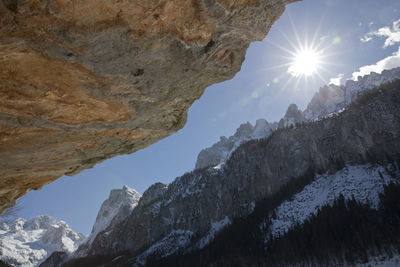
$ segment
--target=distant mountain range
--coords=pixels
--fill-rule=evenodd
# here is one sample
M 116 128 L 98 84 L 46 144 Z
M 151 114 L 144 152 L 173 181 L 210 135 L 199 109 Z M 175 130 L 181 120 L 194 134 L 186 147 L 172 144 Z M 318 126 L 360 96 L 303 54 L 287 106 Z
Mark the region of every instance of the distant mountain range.
M 284 117 L 278 122 L 270 123 L 263 119 L 257 120 L 255 127 L 249 123 L 242 124 L 231 138 L 221 137 L 220 141 L 199 153 L 195 170 L 175 179 L 170 185 L 155 183 L 141 195 L 127 186 L 122 189 L 112 190 L 108 199 L 103 203 L 89 237 L 80 239 L 78 249 L 74 251 L 60 247 L 40 266 L 145 266 L 231 266 L 235 264 L 243 266 L 260 266 L 372 264 L 380 262 L 395 262 L 400 248 L 400 230 L 390 225 L 400 225 L 400 212 L 397 204 L 400 200 L 400 80 L 400 67 L 377 74 L 373 73 L 356 81 L 347 81 L 344 86 L 329 85 L 321 88 L 312 99 L 306 110 L 300 111 L 295 104 L 290 105 Z M 15 238 L 8 232 L 1 237 L 3 248 Z M 381 230 L 365 236 L 370 222 Z M 12 258 L 1 256 L 2 261 L 13 264 Z M 45 258 L 31 263 L 36 265 Z M 20 257 L 15 249 L 15 258 Z
M 312 99 L 304 111 L 299 110 L 296 104 L 291 104 L 288 108 L 283 118 L 278 122 L 269 123 L 264 119 L 257 120 L 255 127 L 248 122 L 241 125 L 233 136 L 227 138 L 222 136 L 220 141 L 208 148 L 202 150 L 198 155 L 195 167 L 197 169 L 206 167 L 215 166 L 226 161 L 234 150 L 242 143 L 249 140 L 265 138 L 269 136 L 272 132 L 278 128 L 282 128 L 308 121 L 321 119 L 327 116 L 343 111 L 344 108 L 361 94 L 366 91 L 375 88 L 381 84 L 387 83 L 395 79 L 400 78 L 400 68 L 396 68 L 389 70 L 385 70 L 380 74 L 372 73 L 363 77 L 359 77 L 358 81 L 348 80 L 345 85 L 337 86 L 332 84 L 321 87 Z
M 57 221 L 52 217 L 45 215 L 26 220 L 20 218 L 10 223 L 0 222 L 0 258 L 5 262 L 14 266 L 37 266 L 55 251 L 63 251 L 70 253 L 76 250 L 81 243 L 85 241 L 86 236 L 75 232 L 63 221 Z

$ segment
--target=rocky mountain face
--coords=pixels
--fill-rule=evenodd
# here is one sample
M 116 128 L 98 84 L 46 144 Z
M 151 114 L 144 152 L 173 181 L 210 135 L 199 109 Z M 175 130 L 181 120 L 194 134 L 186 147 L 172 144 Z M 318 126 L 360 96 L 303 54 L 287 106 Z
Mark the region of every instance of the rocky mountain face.
M 240 125 L 235 134 L 227 139 L 225 136 L 220 137 L 220 141 L 214 144 L 212 147 L 204 149 L 199 153 L 196 163 L 195 169 L 199 169 L 211 166 L 215 166 L 227 160 L 232 152 L 239 146 L 242 142 L 254 139 L 259 139 L 264 138 L 270 135 L 277 127 L 278 123 L 269 123 L 264 119 L 260 119 L 256 121 L 255 127 L 248 122 L 244 124 Z
M 57 221 L 52 217 L 45 215 L 26 220 L 20 218 L 10 223 L 0 222 L 0 259 L 5 262 L 13 266 L 38 266 L 44 260 L 54 251 L 58 251 L 70 253 L 77 249 L 80 244 L 86 240 L 86 236 L 75 232 L 63 221 Z
M 384 70 L 382 74 L 372 73 L 363 77 L 359 77 L 358 81 L 348 80 L 345 85 L 338 86 L 331 84 L 322 87 L 316 93 L 304 111 L 299 110 L 296 104 L 291 104 L 288 108 L 284 116 L 279 122 L 269 123 L 264 119 L 259 119 L 254 127 L 248 122 L 240 126 L 235 134 L 229 138 L 221 137 L 220 141 L 208 148 L 202 150 L 198 155 L 195 167 L 197 169 L 213 166 L 223 163 L 227 160 L 233 151 L 243 142 L 254 139 L 267 138 L 275 129 L 293 126 L 298 123 L 320 119 L 333 114 L 344 110 L 346 106 L 350 104 L 359 95 L 382 84 L 387 83 L 396 79 L 400 78 L 400 67 L 388 70 Z
M 287 127 L 297 124 L 295 123 L 300 123 L 304 122 L 305 119 L 303 114 L 301 110 L 299 110 L 296 104 L 290 104 L 285 114 L 284 118 L 282 118 L 279 122 L 278 127 L 281 128 Z
M 397 182 L 399 176 L 400 126 L 400 81 L 395 82 L 364 93 L 347 105 L 344 111 L 334 113 L 321 119 L 307 120 L 300 124 L 276 129 L 267 138 L 251 140 L 243 143 L 236 148 L 225 163 L 212 167 L 197 169 L 178 178 L 168 186 L 160 183 L 151 186 L 143 195 L 130 215 L 118 224 L 98 234 L 88 249 L 87 257 L 79 260 L 90 264 L 91 255 L 109 255 L 108 261 L 120 266 L 140 266 L 151 260 L 196 252 L 205 250 L 214 243 L 214 239 L 221 230 L 237 224 L 238 218 L 249 218 L 256 212 L 264 211 L 256 229 L 263 229 L 263 237 L 268 247 L 269 236 L 276 237 L 282 235 L 317 212 L 318 208 L 335 202 L 341 194 L 347 199 L 354 198 L 360 202 L 366 203 L 373 209 L 380 205 L 378 196 L 389 183 Z M 255 131 L 250 124 L 243 124 L 235 136 L 248 136 Z M 291 106 L 285 117 L 302 118 L 296 106 Z M 277 204 L 268 208 L 258 205 L 263 202 Z M 245 224 L 253 219 L 245 219 Z M 323 99 L 313 97 L 314 101 Z M 264 222 L 268 222 L 268 228 Z
M 75 250 L 66 252 L 57 250 L 39 266 L 46 267 L 59 266 L 69 259 L 87 255 L 88 253 L 88 249 L 98 234 L 111 228 L 114 227 L 129 216 L 138 203 L 141 195 L 133 189 L 125 185 L 122 189 L 112 189 L 109 196 L 102 204 L 95 221 L 90 234 Z
M 73 175 L 106 159 L 117 155 L 131 153 L 158 141 L 183 127 L 188 109 L 194 101 L 200 97 L 207 86 L 232 78 L 239 70 L 250 42 L 263 39 L 272 25 L 284 11 L 286 4 L 296 0 L 211 0 L 189 1 L 182 0 L 140 1 L 109 1 L 29 0 L 25 1 L 1 0 L 0 5 L 0 125 L 0 213 L 13 204 L 15 200 L 31 189 L 37 189 L 62 175 Z
M 137 205 L 141 196 L 140 194 L 133 189 L 125 185 L 122 189 L 115 189 L 111 191 L 108 199 L 104 201 L 99 211 L 97 216 L 87 243 L 91 244 L 98 233 L 110 227 L 112 227 L 118 224 L 130 214 Z
M 76 233 L 63 221 L 58 222 L 52 217 L 45 215 L 39 216 L 26 221 L 23 219 L 18 219 L 11 223 L 0 222 L 0 259 L 9 264 L 16 266 L 47 266 L 52 267 L 57 266 L 71 258 L 87 255 L 88 248 L 99 233 L 109 228 L 113 227 L 122 221 L 131 213 L 138 203 L 141 195 L 127 185 L 120 189 L 113 189 L 110 193 L 109 197 L 104 201 L 99 211 L 91 232 L 89 236 Z
M 319 90 L 314 96 L 303 113 L 304 119 L 311 120 L 321 118 L 338 111 L 346 106 L 345 98 L 345 94 L 347 90 L 347 87 L 332 85 L 334 84 L 330 84 L 319 89 Z
M 356 81 L 348 80 L 345 85 L 346 90 L 345 91 L 345 103 L 351 103 L 355 99 L 361 94 L 366 91 L 374 88 L 382 84 L 387 83 L 394 80 L 400 78 L 400 67 L 387 70 L 383 70 L 381 74 L 373 72 L 371 74 L 363 76 L 364 77 L 359 76 Z
M 322 87 L 315 95 L 308 105 L 306 109 L 303 113 L 305 119 L 309 120 L 321 118 L 333 113 L 338 112 L 349 104 L 360 95 L 367 91 L 377 87 L 382 84 L 390 82 L 400 77 L 400 67 L 387 70 L 383 70 L 381 74 L 373 72 L 370 74 L 362 77 L 358 77 L 357 80 L 347 80 L 345 85 L 337 86 L 332 84 Z

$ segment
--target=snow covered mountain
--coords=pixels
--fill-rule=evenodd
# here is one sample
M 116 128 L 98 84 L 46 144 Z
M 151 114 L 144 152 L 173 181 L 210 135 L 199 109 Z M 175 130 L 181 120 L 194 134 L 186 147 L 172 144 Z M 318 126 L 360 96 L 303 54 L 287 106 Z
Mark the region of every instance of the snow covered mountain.
M 345 93 L 345 103 L 348 104 L 352 102 L 356 98 L 365 91 L 370 90 L 379 86 L 382 84 L 387 83 L 400 78 L 400 67 L 387 70 L 383 70 L 381 74 L 376 73 L 372 72 L 368 75 L 363 76 L 359 76 L 356 81 L 352 80 L 347 80 L 344 87 Z
M 303 113 L 306 120 L 311 120 L 325 117 L 332 113 L 336 112 L 341 109 L 345 107 L 346 103 L 345 102 L 345 97 L 346 87 L 330 84 L 320 88 L 318 92 L 314 95 L 312 99 Z
M 69 257 L 78 266 L 90 266 L 98 254 L 103 256 L 101 263 L 116 266 L 183 266 L 204 266 L 212 262 L 219 266 L 232 266 L 228 259 L 245 258 L 247 254 L 240 252 L 248 247 L 255 249 L 261 245 L 249 244 L 258 238 L 264 247 L 272 244 L 272 240 L 285 236 L 293 229 L 318 215 L 320 209 L 334 205 L 342 195 L 347 200 L 358 201 L 363 208 L 383 213 L 380 200 L 388 185 L 397 184 L 400 178 L 399 166 L 400 162 L 400 113 L 399 100 L 400 80 L 372 91 L 367 94 L 356 93 L 357 97 L 350 105 L 345 103 L 346 88 L 331 85 L 320 89 L 304 113 L 294 105 L 289 106 L 284 118 L 278 123 L 270 123 L 259 119 L 254 127 L 249 123 L 242 124 L 233 136 L 222 139 L 210 148 L 203 150 L 194 171 L 177 178 L 169 185 L 157 183 L 148 188 L 141 197 L 126 188 L 122 189 L 131 193 L 112 193 L 101 209 L 89 240 Z M 132 197 L 127 211 L 120 212 L 120 203 L 127 195 Z M 52 263 L 44 266 L 53 266 L 59 255 L 55 254 L 45 262 Z M 359 84 L 356 91 L 361 92 L 373 88 Z M 215 250 L 219 251 L 220 263 L 211 257 Z M 232 254 L 227 250 L 218 250 L 228 244 L 234 248 Z M 253 261 L 242 265 L 257 266 Z
M 41 263 L 52 254 L 53 259 L 58 257 L 57 265 L 65 261 L 70 257 L 77 257 L 81 255 L 86 255 L 87 249 L 93 241 L 99 232 L 103 231 L 117 224 L 127 217 L 138 203 L 141 195 L 133 189 L 125 185 L 122 189 L 117 189 L 111 190 L 109 197 L 103 203 L 99 211 L 90 235 L 87 237 L 82 234 L 77 234 L 63 221 L 57 222 L 54 218 L 44 215 L 33 218 L 27 221 L 23 219 L 18 219 L 10 224 L 0 223 L 0 259 L 9 264 L 17 266 L 37 266 L 42 263 L 45 266 L 54 266 L 48 262 Z
M 196 163 L 195 169 L 199 169 L 211 166 L 215 166 L 226 161 L 234 150 L 242 143 L 245 141 L 264 138 L 270 135 L 273 131 L 277 129 L 279 123 L 269 123 L 264 119 L 258 119 L 255 126 L 248 122 L 240 125 L 235 134 L 227 138 L 224 136 L 220 137 L 220 141 L 219 141 L 209 148 L 203 149 L 199 154 Z
M 297 123 L 301 123 L 305 121 L 305 119 L 303 113 L 298 108 L 296 104 L 290 104 L 286 112 L 284 117 L 279 121 L 278 127 L 281 128 L 288 127 L 296 124 Z
M 319 90 L 314 96 L 303 113 L 306 120 L 310 120 L 319 119 L 328 116 L 328 115 L 339 111 L 343 109 L 360 95 L 367 91 L 380 86 L 382 84 L 384 84 L 400 78 L 400 67 L 391 69 L 383 70 L 381 74 L 373 72 L 360 78 L 359 76 L 357 80 L 347 80 L 345 85 L 338 86 L 331 84 L 325 86 L 319 89 Z
M 242 125 L 232 138 L 223 139 L 227 143 L 237 146 L 227 159 L 224 165 L 197 169 L 177 178 L 169 186 L 158 182 L 146 190 L 131 214 L 115 226 L 99 232 L 81 259 L 74 259 L 75 263 L 85 264 L 91 261 L 95 255 L 110 255 L 103 260 L 118 266 L 141 266 L 165 258 L 166 262 L 163 266 L 204 266 L 202 261 L 194 261 L 190 255 L 200 255 L 198 259 L 210 257 L 215 249 L 226 247 L 227 243 L 239 247 L 244 243 L 249 247 L 254 237 L 246 232 L 262 227 L 265 233 L 255 235 L 265 240 L 270 236 L 278 237 L 317 214 L 319 209 L 335 202 L 342 194 L 347 199 L 353 198 L 361 203 L 368 203 L 368 208 L 375 209 L 379 204 L 380 194 L 385 186 L 399 179 L 400 123 L 399 91 L 400 82 L 396 82 L 361 96 L 344 110 L 316 120 L 310 120 L 292 127 L 281 127 L 264 139 L 251 139 L 256 131 L 260 136 L 268 132 L 268 123 L 260 121 L 258 129 L 249 124 Z M 234 254 L 221 254 L 221 262 L 213 262 L 218 266 L 231 266 L 227 259 L 247 256 L 233 249 Z M 302 114 L 296 106 L 291 106 L 286 118 L 302 119 Z M 191 264 L 172 264 L 182 259 L 187 259 Z M 263 225 L 269 218 L 272 224 Z M 243 242 L 249 236 L 253 238 Z M 274 216 L 269 212 L 274 209 Z M 237 143 L 247 139 L 245 143 Z
M 266 244 L 270 235 L 275 238 L 283 235 L 294 226 L 301 224 L 322 207 L 333 204 L 341 194 L 346 199 L 353 199 L 374 209 L 378 209 L 380 202 L 379 195 L 383 193 L 384 187 L 392 183 L 399 184 L 400 172 L 398 164 L 390 164 L 385 166 L 369 164 L 348 166 L 332 174 L 327 173 L 316 176 L 314 180 L 300 191 L 274 209 L 260 226 Z M 164 258 L 176 253 L 183 254 L 201 249 L 211 243 L 219 232 L 232 223 L 232 221 L 227 215 L 224 218 L 216 222 L 211 221 L 209 231 L 199 239 L 194 238 L 196 231 L 185 230 L 181 229 L 172 231 L 160 240 L 154 243 L 136 258 L 136 263 L 140 266 L 145 265 L 148 259 L 153 257 L 160 258 Z M 254 209 L 254 206 L 250 206 L 249 213 Z
M 319 119 L 329 116 L 332 114 L 343 111 L 345 107 L 365 91 L 375 88 L 380 85 L 400 78 L 400 67 L 388 70 L 384 70 L 381 74 L 373 73 L 360 77 L 359 76 L 357 81 L 351 80 L 346 81 L 345 85 L 338 86 L 331 84 L 322 87 L 315 94 L 304 111 L 299 110 L 296 104 L 290 104 L 284 116 L 279 122 L 269 123 L 264 119 L 257 120 L 256 125 L 252 126 L 249 122 L 240 125 L 235 134 L 229 137 L 221 137 L 219 141 L 210 147 L 202 150 L 199 154 L 196 162 L 195 169 L 205 168 L 211 166 L 216 166 L 226 161 L 234 150 L 242 143 L 249 140 L 265 138 L 269 136 L 276 128 L 283 128 L 307 121 Z
M 94 224 L 90 235 L 88 239 L 88 243 L 91 244 L 98 233 L 106 229 L 115 225 L 120 222 L 128 216 L 136 206 L 141 196 L 137 191 L 133 189 L 126 185 L 124 185 L 122 189 L 113 189 L 110 193 L 108 198 L 103 203 L 99 211 Z
M 129 216 L 138 203 L 141 197 L 141 195 L 135 190 L 126 185 L 124 185 L 122 189 L 115 189 L 111 190 L 109 196 L 102 204 L 97 216 L 91 232 L 87 239 L 76 250 L 71 253 L 67 253 L 61 254 L 58 252 L 53 253 L 41 266 L 52 266 L 56 263 L 60 265 L 69 259 L 88 255 L 90 246 L 98 234 L 115 226 Z
M 57 221 L 52 217 L 45 215 L 41 215 L 26 221 L 20 218 L 9 224 L 2 222 L 0 224 L 0 259 L 9 264 L 15 266 L 37 266 L 53 252 L 58 251 L 72 252 L 77 249 L 80 244 L 85 241 L 86 236 L 79 234 L 74 231 L 63 221 Z

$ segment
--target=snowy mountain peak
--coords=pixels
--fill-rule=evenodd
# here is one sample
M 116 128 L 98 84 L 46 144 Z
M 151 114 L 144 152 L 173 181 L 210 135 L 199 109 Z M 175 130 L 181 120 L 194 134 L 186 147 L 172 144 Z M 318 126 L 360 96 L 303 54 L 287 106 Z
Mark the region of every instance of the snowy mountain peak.
M 356 81 L 352 80 L 346 81 L 345 86 L 346 92 L 345 97 L 345 101 L 347 104 L 354 100 L 358 95 L 364 91 L 369 90 L 378 86 L 384 83 L 387 83 L 399 78 L 400 78 L 400 67 L 382 71 L 381 75 L 372 71 L 369 75 L 362 76 L 364 77 L 359 76 Z
M 321 87 L 315 94 L 309 103 L 307 107 L 303 112 L 298 108 L 296 104 L 290 104 L 284 116 L 279 122 L 269 123 L 264 119 L 258 119 L 255 126 L 248 122 L 240 125 L 233 136 L 228 137 L 221 137 L 219 141 L 210 147 L 202 150 L 199 154 L 196 162 L 195 169 L 199 169 L 212 166 L 216 166 L 226 161 L 234 150 L 242 143 L 249 140 L 256 139 L 267 138 L 275 129 L 294 126 L 298 123 L 319 119 L 344 110 L 344 108 L 360 94 L 367 90 L 373 89 L 382 84 L 390 82 L 396 79 L 400 78 L 400 67 L 389 70 L 384 70 L 382 74 L 372 73 L 363 77 L 359 77 L 358 81 L 348 80 L 345 85 L 338 86 L 331 84 Z
M 17 219 L 13 222 L 12 223 L 9 228 L 10 231 L 13 232 L 17 232 L 23 230 L 24 222 L 25 224 L 25 219 L 19 218 Z
M 16 266 L 37 266 L 53 252 L 58 251 L 73 252 L 87 238 L 82 234 L 75 233 L 64 221 L 58 221 L 53 217 L 45 215 L 41 215 L 26 221 L 21 218 L 17 219 L 11 223 L 0 222 L 0 258 L 9 264 Z
M 262 239 L 283 235 L 297 222 L 302 223 L 316 212 L 339 197 L 352 198 L 363 203 L 370 203 L 372 208 L 378 206 L 378 197 L 385 185 L 398 178 L 398 153 L 400 145 L 399 140 L 393 137 L 399 136 L 400 110 L 396 98 L 399 88 L 399 81 L 384 90 L 377 90 L 363 98 L 358 105 L 351 105 L 337 116 L 277 131 L 269 140 L 254 141 L 240 146 L 222 168 L 203 168 L 183 175 L 167 186 L 160 183 L 155 184 L 146 191 L 129 217 L 114 227 L 100 233 L 88 249 L 89 253 L 85 255 L 114 255 L 109 265 L 117 265 L 117 261 L 139 266 L 146 264 L 146 259 L 151 258 L 152 264 L 157 265 L 157 258 L 162 258 L 172 254 L 183 255 L 188 252 L 200 252 L 188 256 L 190 264 L 194 264 L 198 261 L 204 263 L 225 263 L 224 258 L 232 257 L 232 252 L 240 254 L 250 242 L 243 242 L 244 238 L 258 236 Z M 254 127 L 246 123 L 240 127 L 240 131 L 228 138 L 223 138 L 204 153 L 210 155 L 224 152 L 226 156 L 242 141 L 252 137 L 255 130 L 264 128 L 269 124 L 265 121 L 259 120 Z M 209 256 L 227 242 L 238 243 L 226 254 L 221 254 L 221 261 L 210 261 Z M 207 248 L 204 247 L 215 239 L 216 233 L 231 223 L 235 225 L 217 238 L 216 243 Z M 293 104 L 286 114 L 286 118 L 294 118 L 302 112 Z M 176 266 L 175 255 L 170 262 L 167 258 L 164 266 Z M 381 166 L 375 165 L 377 161 L 385 158 L 391 161 Z M 234 222 L 237 217 L 244 217 L 244 224 Z M 135 256 L 126 259 L 126 250 Z M 361 111 L 364 116 L 363 120 L 358 119 Z M 255 210 L 255 216 L 246 217 Z M 268 212 L 276 213 L 269 218 Z M 239 237 L 236 242 L 231 236 Z M 378 144 L 369 140 L 379 140 Z M 326 92 L 322 88 L 321 96 Z M 263 223 L 262 215 L 267 221 Z M 245 131 L 253 127 L 253 131 Z M 286 250 L 284 245 L 280 250 Z M 203 252 L 199 248 L 206 248 Z
M 26 230 L 33 230 L 44 229 L 48 229 L 53 225 L 57 224 L 57 223 L 56 219 L 50 216 L 46 215 L 40 215 L 29 220 L 24 223 L 23 228 Z M 60 221 L 61 224 L 61 222 L 65 223 L 66 222 Z
M 297 124 L 295 123 L 300 123 L 304 121 L 304 116 L 302 112 L 298 108 L 296 104 L 290 104 L 285 114 L 284 118 L 280 119 L 278 127 L 280 128 L 287 127 L 293 125 Z
M 285 114 L 285 117 L 292 117 L 299 116 L 300 111 L 301 112 L 298 108 L 296 104 L 290 104 Z
M 241 138 L 240 139 L 246 138 L 250 136 L 254 129 L 253 125 L 251 123 L 247 122 L 242 124 L 237 129 L 235 134 L 233 135 L 237 138 Z
M 331 84 L 320 88 L 318 92 L 316 92 L 314 96 L 308 105 L 306 110 L 304 112 L 304 117 L 308 120 L 317 118 L 323 116 L 325 116 L 340 109 L 344 106 L 345 88 L 342 86 L 338 86 Z
M 267 137 L 271 132 L 277 128 L 277 123 L 269 123 L 264 119 L 258 119 L 255 126 L 254 126 L 249 122 L 244 123 L 239 126 L 236 131 L 234 135 L 227 138 L 222 136 L 219 141 L 209 148 L 203 149 L 199 154 L 196 163 L 195 169 L 199 169 L 211 166 L 215 166 L 227 160 L 232 152 L 243 142 L 248 140 L 255 139 L 259 139 Z
M 271 125 L 264 119 L 258 119 L 256 122 L 256 124 L 252 133 L 252 139 L 260 139 L 265 137 L 269 135 L 274 129 L 273 125 Z
M 150 186 L 144 193 L 142 199 L 141 197 L 140 205 L 142 206 L 147 205 L 161 199 L 164 195 L 167 189 L 167 185 L 159 182 Z
M 9 231 L 10 228 L 7 223 L 3 222 L 0 222 L 0 231 Z
M 137 191 L 133 189 L 126 185 L 124 185 L 122 189 L 115 189 L 111 190 L 108 198 L 103 203 L 99 211 L 94 225 L 88 240 L 89 243 L 93 242 L 98 233 L 118 223 L 128 216 L 137 205 L 141 196 Z

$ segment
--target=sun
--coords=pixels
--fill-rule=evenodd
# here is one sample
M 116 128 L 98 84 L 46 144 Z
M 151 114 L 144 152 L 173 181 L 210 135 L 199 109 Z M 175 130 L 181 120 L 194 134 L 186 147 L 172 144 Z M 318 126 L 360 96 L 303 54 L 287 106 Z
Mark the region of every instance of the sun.
M 294 54 L 292 61 L 287 71 L 291 74 L 296 77 L 305 76 L 310 76 L 315 73 L 316 73 L 319 67 L 320 63 L 320 57 L 319 55 L 320 53 L 314 50 L 310 49 L 304 49 L 306 50 L 301 50 Z
M 294 24 L 292 23 L 293 34 L 287 35 L 283 32 L 281 32 L 284 41 L 280 44 L 269 41 L 269 43 L 283 52 L 282 54 L 277 53 L 277 57 L 281 57 L 280 64 L 272 65 L 268 68 L 262 69 L 265 70 L 286 69 L 273 78 L 273 83 L 277 83 L 281 82 L 281 92 L 288 86 L 293 86 L 294 91 L 307 90 L 309 81 L 313 84 L 319 84 L 322 80 L 323 84 L 328 84 L 328 82 L 325 78 L 326 73 L 331 73 L 330 68 L 335 65 L 336 59 L 332 57 L 338 53 L 333 47 L 340 43 L 341 39 L 339 36 L 335 36 L 332 40 L 330 36 L 320 36 L 319 32 L 321 24 L 317 25 L 313 34 L 309 36 L 307 28 L 302 37 L 298 32 Z

